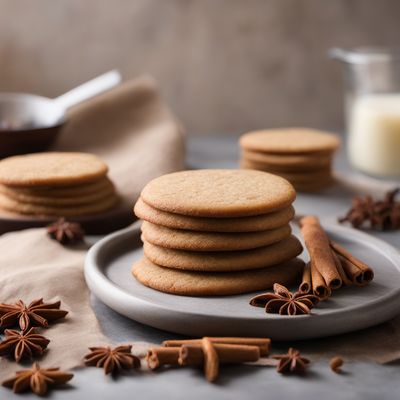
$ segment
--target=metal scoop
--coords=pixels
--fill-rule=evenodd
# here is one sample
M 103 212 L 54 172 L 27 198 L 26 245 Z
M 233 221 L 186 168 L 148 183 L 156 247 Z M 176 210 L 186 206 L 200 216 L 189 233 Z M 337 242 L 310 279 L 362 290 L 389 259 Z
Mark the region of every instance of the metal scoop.
M 0 157 L 30 152 L 41 151 L 49 147 L 54 141 L 61 127 L 67 120 L 66 113 L 69 108 L 112 88 L 121 82 L 121 77 L 118 71 L 113 70 L 89 81 L 54 99 L 44 97 L 31 94 L 19 93 L 0 93 Z

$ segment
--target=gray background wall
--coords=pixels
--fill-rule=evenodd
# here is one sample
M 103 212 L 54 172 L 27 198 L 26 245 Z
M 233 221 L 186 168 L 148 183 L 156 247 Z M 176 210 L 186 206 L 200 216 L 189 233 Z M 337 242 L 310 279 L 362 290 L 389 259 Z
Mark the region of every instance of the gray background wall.
M 304 125 L 325 128 L 341 129 L 342 123 L 341 100 L 341 78 L 338 65 L 326 58 L 327 48 L 336 45 L 342 46 L 399 44 L 400 34 L 400 1 L 396 0 L 34 0 L 0 0 L 0 90 L 36 92 L 48 96 L 55 96 L 81 82 L 114 67 L 120 69 L 126 79 L 145 72 L 151 74 L 158 80 L 167 101 L 192 134 L 235 133 L 255 128 L 288 125 Z

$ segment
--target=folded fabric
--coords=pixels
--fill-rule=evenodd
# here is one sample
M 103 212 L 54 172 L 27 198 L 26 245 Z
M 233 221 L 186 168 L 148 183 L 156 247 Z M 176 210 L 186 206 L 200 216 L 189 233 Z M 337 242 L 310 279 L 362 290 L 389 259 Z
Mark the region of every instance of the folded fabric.
M 83 274 L 83 263 L 88 246 L 83 246 L 78 249 L 66 248 L 49 238 L 46 234 L 45 229 L 31 229 L 23 231 L 5 234 L 0 239 L 0 251 L 2 255 L 0 262 L 0 298 L 2 303 L 12 304 L 21 299 L 26 303 L 42 298 L 46 303 L 61 300 L 61 308 L 68 311 L 67 318 L 50 323 L 49 329 L 40 329 L 40 333 L 50 339 L 48 350 L 40 362 L 48 366 L 61 366 L 65 368 L 73 367 L 79 364 L 89 345 L 99 345 L 108 341 L 101 332 L 96 318 L 90 306 L 89 291 L 86 285 Z M 0 358 L 0 378 L 2 379 L 14 371 L 22 367 L 5 358 Z

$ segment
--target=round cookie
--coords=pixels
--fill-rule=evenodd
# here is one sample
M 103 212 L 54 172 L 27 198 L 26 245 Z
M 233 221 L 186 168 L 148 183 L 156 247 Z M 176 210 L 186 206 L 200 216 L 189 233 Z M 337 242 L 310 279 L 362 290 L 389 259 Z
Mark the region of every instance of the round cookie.
M 97 180 L 103 177 L 107 174 L 108 168 L 106 164 L 95 155 L 84 153 L 62 152 L 49 152 L 47 153 L 38 153 L 26 155 L 10 157 L 0 161 L 0 183 L 9 186 L 51 186 L 74 185 Z
M 67 206 L 53 207 L 41 205 L 34 205 L 27 203 L 18 202 L 7 197 L 0 193 L 0 209 L 3 209 L 12 213 L 19 214 L 45 216 L 70 217 L 75 216 L 79 216 L 100 213 L 110 209 L 117 203 L 119 199 L 117 195 L 113 194 L 102 199 L 92 204 L 79 205 L 73 206 Z
M 305 171 L 291 172 L 282 172 L 272 171 L 266 166 L 264 164 L 250 161 L 242 161 L 241 164 L 242 168 L 246 168 L 259 170 L 264 171 L 275 174 L 287 180 L 292 184 L 295 185 L 295 183 L 311 183 L 317 181 L 323 181 L 327 179 L 329 180 L 331 176 L 331 169 L 329 168 L 318 169 L 316 170 L 304 172 Z
M 240 141 L 241 148 L 262 152 L 280 154 L 295 153 L 308 153 L 326 151 L 333 151 L 339 147 L 340 141 L 336 135 L 326 132 L 311 129 L 299 128 L 290 128 L 286 129 L 281 129 L 263 130 L 247 133 L 241 136 Z
M 303 260 L 295 259 L 264 269 L 236 272 L 221 272 L 217 273 L 209 272 L 202 272 L 202 273 L 169 269 L 161 267 L 153 263 L 145 257 L 133 265 L 132 272 L 136 279 L 144 285 L 159 291 L 169 293 L 176 295 L 195 296 L 213 296 L 232 295 L 268 289 L 272 287 L 275 282 L 287 286 L 295 284 L 300 280 L 304 264 Z
M 326 171 L 319 171 L 305 174 L 285 173 L 280 173 L 279 175 L 284 177 L 290 181 L 294 185 L 310 185 L 322 183 L 326 182 L 330 183 L 332 179 L 332 175 L 330 170 Z
M 266 169 L 273 171 L 307 171 L 329 167 L 332 161 L 332 155 L 327 156 L 311 157 L 295 155 L 269 155 L 265 153 L 250 151 L 243 151 L 242 156 L 243 161 L 259 163 L 266 166 Z M 277 160 L 273 158 L 279 158 Z
M 58 187 L 21 187 L 0 185 L 0 193 L 3 193 L 7 195 L 30 196 L 42 197 L 63 198 L 91 195 L 114 186 L 108 177 L 104 177 L 94 182 L 71 186 Z
M 4 186 L 0 187 L 0 191 L 4 196 L 14 200 L 18 202 L 31 204 L 35 206 L 35 204 L 53 207 L 62 206 L 69 206 L 85 204 L 91 204 L 100 201 L 104 198 L 111 196 L 115 193 L 115 189 L 111 183 L 109 186 L 96 192 L 90 194 L 65 197 L 40 196 L 23 194 L 17 192 L 10 189 L 4 190 Z
M 296 237 L 291 236 L 276 243 L 268 246 L 250 250 L 246 250 L 225 252 L 200 252 L 170 249 L 165 248 L 145 242 L 143 247 L 146 257 L 156 264 L 166 267 L 178 269 L 198 271 L 236 271 L 268 267 L 291 259 L 299 255 L 302 251 L 302 245 Z
M 249 232 L 262 231 L 277 228 L 289 223 L 293 218 L 295 214 L 294 208 L 291 206 L 285 208 L 268 214 L 263 214 L 258 216 L 234 218 L 205 218 L 193 217 L 170 213 L 155 209 L 144 202 L 139 198 L 134 208 L 134 213 L 138 218 L 160 225 L 171 228 L 178 229 L 209 232 Z
M 299 183 L 295 184 L 296 190 L 303 192 L 311 192 L 309 193 L 320 191 L 326 189 L 331 186 L 335 184 L 335 180 L 334 177 L 330 177 L 332 178 L 322 181 L 318 181 L 310 183 Z
M 295 200 L 295 190 L 289 182 L 277 176 L 258 171 L 233 169 L 234 170 L 209 170 L 183 171 L 165 175 L 150 181 L 143 190 L 141 194 L 143 201 L 155 208 L 167 212 L 199 217 L 242 217 L 263 214 L 281 209 L 290 205 Z
M 168 228 L 148 222 L 144 221 L 142 225 L 142 236 L 144 240 L 152 244 L 166 248 L 177 249 L 192 251 L 223 251 L 246 250 L 269 245 L 280 241 L 290 236 L 291 232 L 290 224 L 272 230 L 248 233 L 217 233 L 189 231 Z

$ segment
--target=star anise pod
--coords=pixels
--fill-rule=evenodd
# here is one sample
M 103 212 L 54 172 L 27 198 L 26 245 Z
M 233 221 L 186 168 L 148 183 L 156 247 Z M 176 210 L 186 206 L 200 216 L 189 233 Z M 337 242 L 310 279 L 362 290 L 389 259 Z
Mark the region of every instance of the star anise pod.
M 0 356 L 12 356 L 19 363 L 23 358 L 27 358 L 31 359 L 35 356 L 42 355 L 50 341 L 43 336 L 37 333 L 33 327 L 28 330 L 24 331 L 11 330 L 7 329 L 5 331 L 5 339 L 0 344 Z
M 344 217 L 338 219 L 339 223 L 348 222 L 355 228 L 361 228 L 365 223 L 369 223 L 370 227 L 377 230 L 385 230 L 400 229 L 400 202 L 396 202 L 395 197 L 400 192 L 400 188 L 387 192 L 383 200 L 373 200 L 370 196 L 360 197 L 354 197 L 352 201 L 352 205 L 350 209 Z
M 57 368 L 48 368 L 50 369 L 41 368 L 38 363 L 34 363 L 30 369 L 21 370 L 16 372 L 15 376 L 2 382 L 2 385 L 8 388 L 12 388 L 15 394 L 30 390 L 34 393 L 41 396 L 46 394 L 49 386 L 55 386 L 64 384 L 73 378 L 73 374 L 61 371 Z
M 60 243 L 64 245 L 70 245 L 80 243 L 84 240 L 84 232 L 79 223 L 68 222 L 65 218 L 61 218 L 53 223 L 47 226 L 47 232 L 49 236 Z
M 250 301 L 250 305 L 258 307 L 264 307 L 267 313 L 278 313 L 281 315 L 289 315 L 291 316 L 301 314 L 310 314 L 312 308 L 319 302 L 319 298 L 311 294 L 306 294 L 299 292 L 292 293 L 285 287 L 279 284 L 275 283 L 273 287 L 274 293 L 266 293 L 253 297 Z
M 32 326 L 48 327 L 48 321 L 53 321 L 65 317 L 68 311 L 60 310 L 61 301 L 53 303 L 44 303 L 42 299 L 32 301 L 28 306 L 22 300 L 18 300 L 15 304 L 0 304 L 0 328 L 11 327 L 16 326 L 18 323 L 21 330 L 25 330 Z
M 119 372 L 123 369 L 131 369 L 140 367 L 140 359 L 132 354 L 131 353 L 132 345 L 123 345 L 115 348 L 105 347 L 90 347 L 89 349 L 91 352 L 84 357 L 85 364 L 89 366 L 95 366 L 98 368 L 104 368 L 105 374 L 115 374 Z
M 310 362 L 309 360 L 301 356 L 299 351 L 293 348 L 289 348 L 288 352 L 287 354 L 279 355 L 272 356 L 272 358 L 279 360 L 279 363 L 277 367 L 277 371 L 284 374 L 286 373 L 301 374 L 305 372 L 307 366 Z

